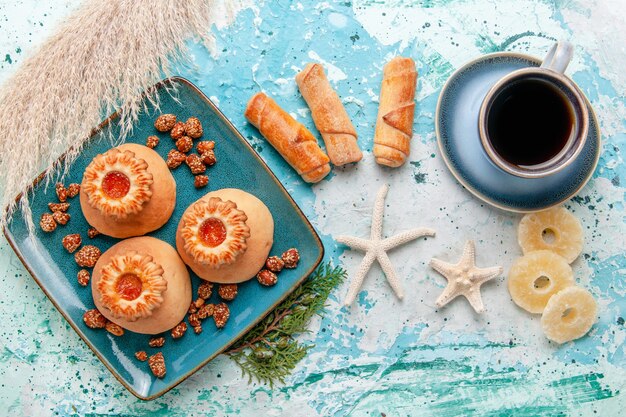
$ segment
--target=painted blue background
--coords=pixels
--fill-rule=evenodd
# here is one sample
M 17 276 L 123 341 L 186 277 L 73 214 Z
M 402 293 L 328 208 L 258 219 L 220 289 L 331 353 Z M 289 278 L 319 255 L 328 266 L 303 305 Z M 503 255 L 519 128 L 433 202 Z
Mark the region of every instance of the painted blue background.
M 417 225 L 436 228 L 437 238 L 410 243 L 390 254 L 408 294 L 402 303 L 394 298 L 378 266 L 371 270 L 354 307 L 340 306 L 348 287 L 339 287 L 331 296 L 326 318 L 316 319 L 303 339 L 317 345 L 284 386 L 248 385 L 229 358 L 220 357 L 171 392 L 150 403 L 142 403 L 123 390 L 62 319 L 4 243 L 0 246 L 0 403 L 13 415 L 259 415 L 352 415 L 356 416 L 405 415 L 618 415 L 624 408 L 626 318 L 624 185 L 626 171 L 621 150 L 626 140 L 626 54 L 619 34 L 626 32 L 626 7 L 621 0 L 587 2 L 535 0 L 490 2 L 485 0 L 361 1 L 298 2 L 284 1 L 237 4 L 237 18 L 213 28 L 218 47 L 213 55 L 190 41 L 193 64 L 179 68 L 180 74 L 193 81 L 216 103 L 268 163 L 322 235 L 329 259 L 354 273 L 362 256 L 334 243 L 333 234 L 368 235 L 373 198 L 382 181 L 390 184 L 383 232 L 388 236 Z M 579 84 L 596 109 L 603 134 L 603 154 L 591 183 L 565 205 L 581 219 L 585 232 L 585 251 L 573 266 L 578 284 L 589 289 L 599 302 L 600 318 L 588 337 L 559 347 L 545 341 L 538 318 L 522 311 L 510 301 L 504 276 L 482 288 L 487 312 L 476 317 L 462 298 L 437 311 L 433 304 L 446 282 L 426 266 L 431 256 L 450 261 L 457 259 L 467 238 L 476 240 L 478 266 L 502 265 L 506 271 L 521 252 L 516 241 L 517 215 L 494 210 L 472 197 L 452 179 L 437 151 L 434 134 L 434 112 L 438 94 L 447 77 L 466 61 L 482 54 L 504 50 L 542 56 L 555 39 L 570 39 L 578 48 L 568 73 Z M 309 61 L 323 62 L 356 127 L 365 159 L 355 166 L 333 170 L 328 179 L 312 187 L 304 183 L 244 119 L 242 110 L 251 94 L 263 89 L 316 134 L 311 118 L 292 78 Z M 382 66 L 397 53 L 415 58 L 419 73 L 416 114 L 410 162 L 396 171 L 375 166 L 371 152 Z M 63 17 L 77 2 L 58 1 L 59 8 L 16 1 L 0 10 L 6 57 L 0 75 L 5 79 L 20 62 L 22 53 L 46 33 L 36 28 Z M 20 4 L 35 11 L 14 12 Z

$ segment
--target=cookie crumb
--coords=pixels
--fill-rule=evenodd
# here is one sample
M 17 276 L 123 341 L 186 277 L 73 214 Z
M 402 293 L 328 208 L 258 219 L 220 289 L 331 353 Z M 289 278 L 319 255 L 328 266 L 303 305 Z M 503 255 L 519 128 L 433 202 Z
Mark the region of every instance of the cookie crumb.
M 205 300 L 201 298 L 199 298 L 194 301 L 194 306 L 199 309 L 200 308 L 205 304 Z
M 196 147 L 197 153 L 202 154 L 206 152 L 206 151 L 213 150 L 215 146 L 215 142 L 213 141 L 201 141 L 197 143 Z
M 215 310 L 215 306 L 212 304 L 205 304 L 205 305 L 201 307 L 198 311 L 198 317 L 202 320 L 203 320 L 213 315 Z
M 97 309 L 92 309 L 85 312 L 83 316 L 83 320 L 88 327 L 94 329 L 98 329 L 105 328 L 108 321 Z
M 175 149 L 173 149 L 169 151 L 166 161 L 167 166 L 171 169 L 174 169 L 179 167 L 186 159 L 186 155 L 182 153 Z
M 276 274 L 268 270 L 264 269 L 258 272 L 257 275 L 257 279 L 259 283 L 265 286 L 272 286 L 276 284 L 278 279 Z
M 272 272 L 276 273 L 281 272 L 284 266 L 284 262 L 280 257 L 276 256 L 272 256 L 268 258 L 267 259 L 265 265 L 266 268 Z
M 154 149 L 159 143 L 159 139 L 157 136 L 151 135 L 153 136 L 149 136 L 146 141 L 146 146 L 152 149 Z
M 203 162 L 200 156 L 196 154 L 191 154 L 187 156 L 185 161 L 194 175 L 203 174 L 206 170 L 206 166 Z
M 181 322 L 171 330 L 171 334 L 172 338 L 176 339 L 180 338 L 184 335 L 187 330 L 187 325 L 185 322 Z
M 188 314 L 193 314 L 197 312 L 198 310 L 198 308 L 196 307 L 194 302 L 192 301 L 190 304 L 188 311 Z
M 75 253 L 75 260 L 77 264 L 81 267 L 94 267 L 97 261 L 101 255 L 100 249 L 92 245 L 87 245 L 82 247 L 79 251 Z
M 76 183 L 71 183 L 67 188 L 67 194 L 69 198 L 72 198 L 76 196 L 80 193 L 80 184 Z
M 70 203 L 66 202 L 64 203 L 48 203 L 48 207 L 50 211 L 55 212 L 67 212 L 70 206 Z
M 150 337 L 149 343 L 148 343 L 150 347 L 162 347 L 165 343 L 165 338 L 163 337 L 152 337 L 151 339 Z
M 60 183 L 56 183 L 55 189 L 59 202 L 66 202 L 66 201 L 68 197 L 68 191 L 64 186 L 64 185 Z
M 184 136 L 185 135 L 185 131 L 184 124 L 181 122 L 176 122 L 172 128 L 170 132 L 170 135 L 173 140 L 177 140 Z
M 54 231 L 56 229 L 57 225 L 56 221 L 54 219 L 53 215 L 49 213 L 45 213 L 41 216 L 39 224 L 42 230 L 49 233 Z
M 86 287 L 89 283 L 90 278 L 90 274 L 88 270 L 84 269 L 81 269 L 77 274 L 77 279 L 80 286 Z
M 82 239 L 80 235 L 81 234 L 69 234 L 65 236 L 64 236 L 62 240 L 62 244 L 65 249 L 70 253 L 74 253 L 81 245 L 82 243 Z
M 212 293 L 213 284 L 209 282 L 203 282 L 199 287 L 197 291 L 199 297 L 206 300 L 207 299 L 211 297 Z
M 178 150 L 179 151 L 185 153 L 189 152 L 193 147 L 193 140 L 188 136 L 183 136 L 177 140 L 175 144 Z
M 58 211 L 52 213 L 52 215 L 57 224 L 64 225 L 66 225 L 69 221 L 71 217 L 70 214 L 64 212 Z
M 209 179 L 207 175 L 196 175 L 194 178 L 194 187 L 197 188 L 201 188 L 207 185 L 209 181 Z
M 164 358 L 162 352 L 159 352 L 149 357 L 148 364 L 154 376 L 158 378 L 163 378 L 166 374 L 166 367 Z
M 176 116 L 172 114 L 163 114 L 156 118 L 154 125 L 156 129 L 160 132 L 166 132 L 170 131 L 174 127 L 177 122 Z
M 213 150 L 207 150 L 200 155 L 201 158 L 203 163 L 208 166 L 212 166 L 213 165 L 217 162 L 215 154 Z
M 196 139 L 201 137 L 203 133 L 203 128 L 201 123 L 198 118 L 194 117 L 190 117 L 184 124 L 185 133 L 190 137 Z
M 287 268 L 291 269 L 296 268 L 298 263 L 300 259 L 299 251 L 295 248 L 291 248 L 284 252 L 281 257 L 284 263 L 284 267 Z
M 231 301 L 235 299 L 238 293 L 238 288 L 237 284 L 220 284 L 218 289 L 218 293 L 221 298 L 227 301 Z
M 123 336 L 124 333 L 124 329 L 120 326 L 115 323 L 108 321 L 105 327 L 106 330 L 113 335 L 118 337 Z
M 201 325 L 201 321 L 198 315 L 196 314 L 190 314 L 188 317 L 189 324 L 193 327 L 195 327 Z
M 223 328 L 228 320 L 230 315 L 229 307 L 225 303 L 221 303 L 214 306 L 213 318 L 215 322 L 216 327 Z

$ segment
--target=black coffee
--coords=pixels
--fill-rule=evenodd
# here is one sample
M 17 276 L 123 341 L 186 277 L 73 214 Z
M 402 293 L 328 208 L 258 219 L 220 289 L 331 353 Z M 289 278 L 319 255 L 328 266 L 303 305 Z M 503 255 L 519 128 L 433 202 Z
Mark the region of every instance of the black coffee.
M 487 117 L 487 128 L 489 139 L 496 152 L 505 160 L 514 165 L 523 166 L 537 165 L 550 160 L 561 151 L 568 141 L 574 127 L 574 116 L 564 94 L 551 84 L 538 78 L 529 78 L 514 82 L 500 91 L 492 104 Z

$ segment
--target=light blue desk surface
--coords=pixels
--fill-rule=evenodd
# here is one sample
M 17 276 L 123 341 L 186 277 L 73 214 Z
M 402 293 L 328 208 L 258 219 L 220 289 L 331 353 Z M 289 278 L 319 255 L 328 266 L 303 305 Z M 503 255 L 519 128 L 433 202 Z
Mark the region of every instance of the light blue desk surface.
M 498 416 L 617 415 L 626 408 L 625 324 L 626 226 L 624 206 L 626 174 L 623 151 L 626 140 L 626 3 L 622 0 L 463 0 L 261 1 L 236 2 L 237 16 L 214 27 L 218 48 L 214 56 L 190 42 L 194 65 L 179 70 L 210 96 L 256 148 L 299 203 L 322 236 L 330 259 L 354 274 L 363 255 L 334 244 L 333 235 L 368 236 L 373 200 L 381 182 L 390 183 L 383 231 L 388 236 L 419 225 L 437 229 L 437 238 L 415 241 L 393 251 L 390 256 L 407 291 L 404 301 L 397 301 L 377 265 L 370 271 L 354 306 L 342 308 L 347 282 L 332 294 L 325 319 L 314 319 L 304 340 L 316 345 L 283 386 L 248 385 L 235 364 L 222 355 L 169 393 L 151 402 L 142 402 L 126 392 L 71 329 L 20 264 L 3 237 L 0 243 L 0 415 L 161 416 L 213 415 L 270 416 L 446 416 L 473 415 Z M 502 265 L 506 271 L 521 252 L 515 237 L 519 216 L 488 207 L 466 192 L 449 174 L 438 151 L 434 131 L 435 105 L 442 85 L 454 70 L 477 55 L 499 51 L 514 51 L 542 56 L 555 39 L 569 39 L 577 49 L 567 73 L 580 85 L 597 112 L 603 135 L 603 153 L 591 183 L 565 205 L 581 219 L 586 234 L 583 254 L 573 265 L 576 281 L 593 293 L 599 303 L 600 319 L 586 338 L 560 346 L 548 343 L 541 330 L 539 317 L 525 313 L 511 302 L 504 276 L 482 287 L 487 313 L 477 316 L 462 298 L 437 311 L 434 304 L 446 281 L 426 265 L 431 256 L 456 262 L 466 239 L 476 240 L 478 266 Z M 338 169 L 318 185 L 307 186 L 243 118 L 246 99 L 261 88 L 316 133 L 309 112 L 295 85 L 294 75 L 309 61 L 323 62 L 357 129 L 365 158 L 356 166 Z M 394 171 L 376 166 L 371 151 L 383 64 L 397 53 L 415 58 L 419 73 L 415 123 L 409 163 Z M 75 0 L 1 0 L 0 5 L 0 83 L 8 79 L 24 59 L 79 2 Z

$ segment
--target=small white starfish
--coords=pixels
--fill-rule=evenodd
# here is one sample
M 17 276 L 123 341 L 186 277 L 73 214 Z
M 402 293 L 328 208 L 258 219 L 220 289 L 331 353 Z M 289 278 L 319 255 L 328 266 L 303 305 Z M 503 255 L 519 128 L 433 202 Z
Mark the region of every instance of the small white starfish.
M 434 258 L 429 262 L 430 266 L 442 275 L 448 280 L 448 284 L 436 302 L 437 307 L 442 307 L 455 298 L 460 295 L 464 295 L 471 305 L 477 313 L 481 313 L 485 311 L 480 292 L 480 286 L 485 282 L 494 278 L 503 272 L 503 268 L 499 266 L 487 268 L 477 268 L 475 264 L 475 245 L 473 241 L 467 241 L 464 248 L 463 254 L 460 260 L 457 264 L 450 264 Z
M 350 285 L 344 304 L 348 306 L 353 303 L 366 275 L 374 261 L 377 260 L 384 272 L 388 281 L 396 295 L 401 300 L 404 296 L 403 290 L 399 282 L 392 264 L 386 252 L 391 249 L 398 246 L 423 236 L 434 236 L 436 232 L 432 229 L 426 228 L 411 229 L 395 236 L 384 239 L 382 237 L 382 230 L 384 203 L 388 190 L 388 185 L 383 185 L 378 192 L 373 211 L 371 231 L 371 235 L 369 240 L 361 238 L 349 236 L 337 236 L 335 240 L 352 248 L 365 252 L 365 256 L 361 263 L 353 280 Z

